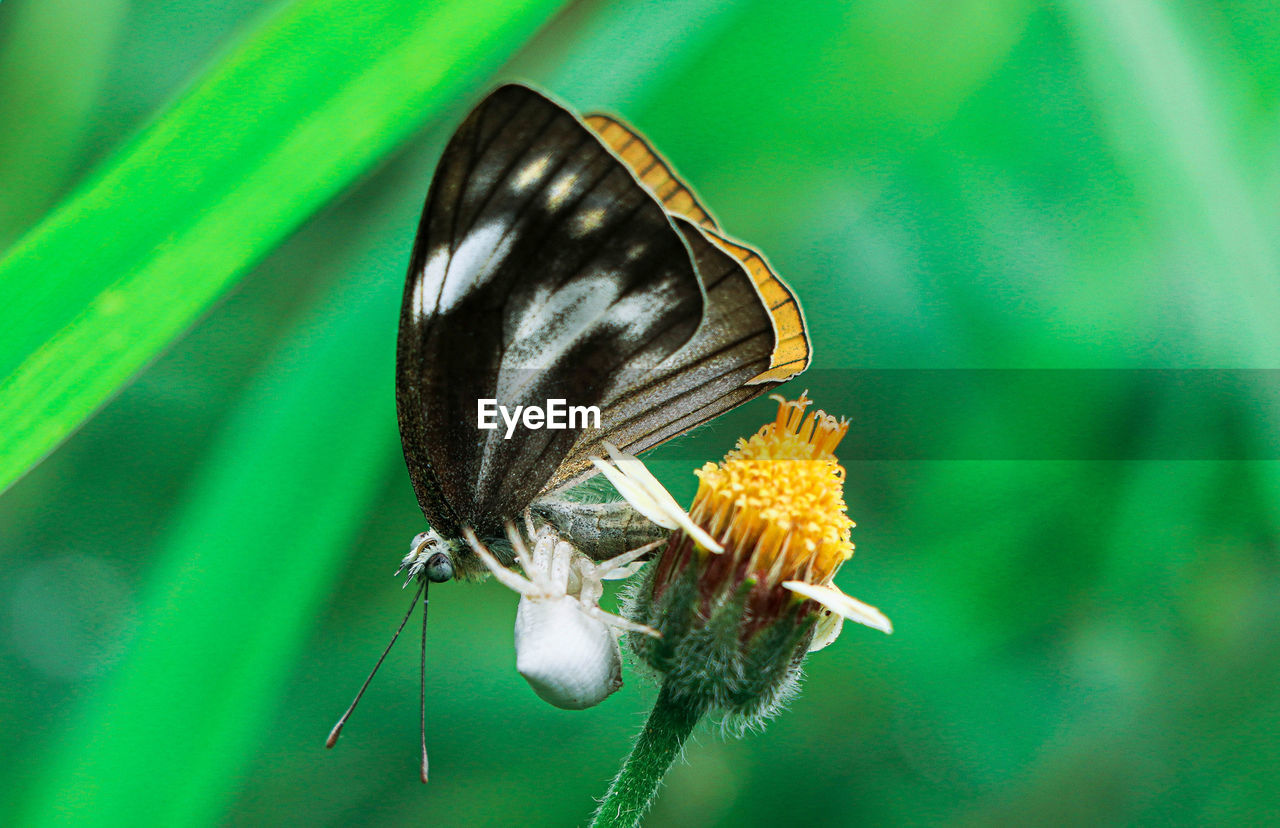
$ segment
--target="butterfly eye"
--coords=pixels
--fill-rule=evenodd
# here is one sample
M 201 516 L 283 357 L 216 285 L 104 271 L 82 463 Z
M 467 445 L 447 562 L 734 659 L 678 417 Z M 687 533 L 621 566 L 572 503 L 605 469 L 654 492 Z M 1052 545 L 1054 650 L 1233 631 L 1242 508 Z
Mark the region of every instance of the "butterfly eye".
M 454 576 L 454 567 L 452 559 L 447 552 L 437 552 L 428 559 L 425 569 L 426 576 L 431 582 L 440 583 L 452 580 Z

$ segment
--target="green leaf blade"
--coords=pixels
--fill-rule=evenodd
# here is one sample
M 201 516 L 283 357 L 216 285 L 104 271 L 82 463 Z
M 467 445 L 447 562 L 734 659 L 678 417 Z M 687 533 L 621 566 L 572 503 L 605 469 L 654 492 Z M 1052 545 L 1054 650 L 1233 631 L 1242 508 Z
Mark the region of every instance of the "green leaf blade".
M 23 239 L 0 265 L 0 306 L 8 309 L 9 323 L 0 341 L 0 491 L 9 486 L 72 431 L 219 297 L 243 272 L 321 206 L 481 77 L 534 31 L 559 4 L 545 0 L 511 0 L 479 6 L 462 2 L 428 4 L 391 0 L 351 5 L 333 0 L 310 0 L 288 6 L 224 59 L 195 88 L 123 150 L 71 200 Z

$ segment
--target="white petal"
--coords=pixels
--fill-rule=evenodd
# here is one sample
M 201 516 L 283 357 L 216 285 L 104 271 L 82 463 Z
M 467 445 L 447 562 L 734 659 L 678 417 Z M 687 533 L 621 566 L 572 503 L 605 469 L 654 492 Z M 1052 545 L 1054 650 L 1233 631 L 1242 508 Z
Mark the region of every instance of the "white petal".
M 677 525 L 674 519 L 667 515 L 660 505 L 649 497 L 639 485 L 635 483 L 620 470 L 598 457 L 593 456 L 589 459 L 605 476 L 632 506 L 645 517 L 654 523 L 668 529 L 676 529 Z
M 603 445 L 618 468 L 641 487 L 652 499 L 668 511 L 678 513 L 683 511 L 674 498 L 638 458 L 622 451 L 608 441 L 604 441 Z
M 892 623 L 878 609 L 848 596 L 833 586 L 822 586 L 800 581 L 785 581 L 782 586 L 798 594 L 816 601 L 825 607 L 845 618 L 888 633 L 892 633 Z
M 638 458 L 622 451 L 605 440 L 603 444 L 618 468 L 612 475 L 607 470 L 607 464 L 597 458 L 592 458 L 593 463 L 602 470 L 623 496 L 643 515 L 658 525 L 671 529 L 680 528 L 700 546 L 718 553 L 724 550 L 706 531 L 696 524 Z M 616 482 L 619 476 L 626 480 L 626 490 Z M 642 495 L 635 499 L 633 493 L 638 490 Z
M 815 627 L 813 638 L 808 649 L 810 653 L 821 650 L 836 640 L 842 629 L 844 618 L 840 614 L 830 611 L 823 611 L 820 616 Z
M 486 549 L 470 528 L 464 528 L 463 533 L 464 537 L 480 559 L 490 570 L 496 579 L 504 585 L 523 595 L 537 594 L 540 590 L 530 581 L 512 570 L 505 567 Z

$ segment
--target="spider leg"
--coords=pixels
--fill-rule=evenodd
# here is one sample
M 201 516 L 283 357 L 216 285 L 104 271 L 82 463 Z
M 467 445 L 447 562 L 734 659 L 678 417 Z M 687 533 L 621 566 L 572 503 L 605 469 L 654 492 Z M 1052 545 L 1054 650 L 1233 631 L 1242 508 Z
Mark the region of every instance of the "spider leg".
M 538 594 L 539 590 L 535 583 L 501 564 L 485 547 L 469 527 L 463 530 L 463 534 L 468 543 L 479 558 L 489 569 L 496 579 L 504 585 L 522 595 Z
M 631 621 L 620 616 L 606 611 L 597 606 L 591 605 L 584 605 L 583 610 L 587 615 L 611 627 L 628 631 L 646 634 L 654 637 L 661 638 L 661 633 L 651 627 Z
M 627 567 L 648 553 L 667 543 L 666 538 L 642 546 L 595 565 L 596 576 L 602 578 L 617 577 L 626 577 L 614 573 Z M 636 570 L 631 570 L 625 574 L 630 574 Z
M 571 544 L 563 540 L 556 539 L 553 546 L 549 570 L 551 586 L 560 594 L 569 594 L 571 569 L 575 563 L 574 558 L 577 552 Z
M 512 545 L 517 560 L 524 571 L 526 576 L 537 588 L 539 593 L 546 594 L 553 591 L 553 585 L 547 581 L 545 570 L 538 558 L 536 547 L 535 554 L 531 556 L 525 543 L 514 523 L 508 521 L 506 528 L 508 538 Z M 541 545 L 541 539 L 537 544 Z

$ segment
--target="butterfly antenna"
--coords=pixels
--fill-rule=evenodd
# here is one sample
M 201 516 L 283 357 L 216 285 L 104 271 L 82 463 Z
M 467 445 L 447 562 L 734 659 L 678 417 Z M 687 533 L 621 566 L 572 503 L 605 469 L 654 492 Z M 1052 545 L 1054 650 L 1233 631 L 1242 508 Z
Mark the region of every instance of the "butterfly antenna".
M 428 781 L 428 758 L 425 733 L 426 718 L 425 669 L 427 621 L 428 613 L 428 581 L 424 579 L 421 591 L 422 599 L 422 621 L 420 667 L 420 702 L 421 714 L 420 723 L 421 745 L 421 761 L 420 774 L 421 780 L 425 785 Z
M 425 591 L 426 583 L 424 579 L 399 626 L 348 708 L 332 729 L 326 741 L 326 747 L 331 748 L 335 745 L 345 724 L 354 711 L 377 671 L 382 664 L 404 628 L 415 606 L 419 594 L 424 594 L 424 608 L 425 606 Z

